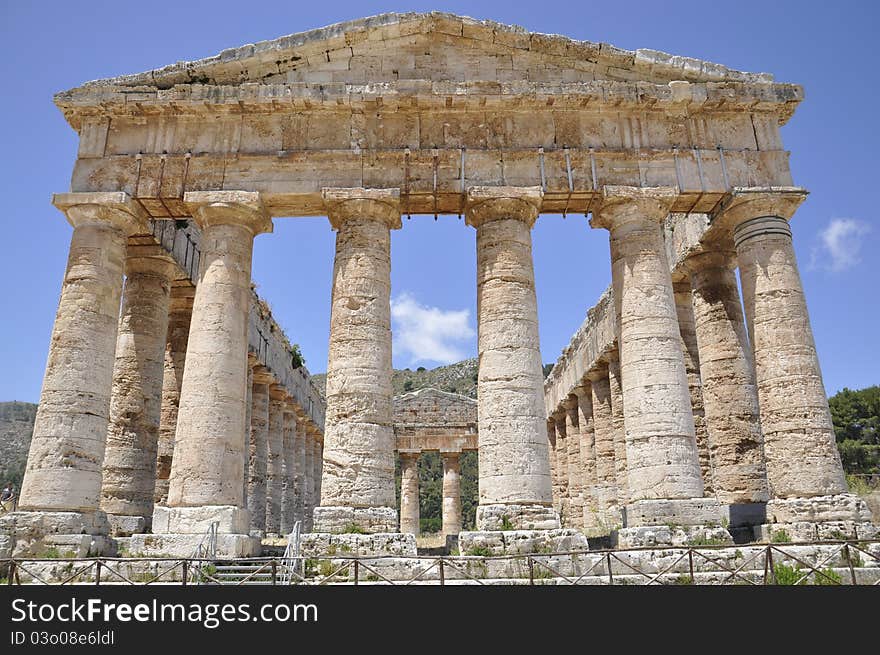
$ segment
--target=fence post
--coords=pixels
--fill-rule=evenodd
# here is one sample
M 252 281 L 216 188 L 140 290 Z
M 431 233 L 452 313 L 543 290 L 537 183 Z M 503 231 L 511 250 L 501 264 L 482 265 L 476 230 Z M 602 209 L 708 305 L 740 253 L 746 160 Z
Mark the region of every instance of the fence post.
M 849 545 L 847 542 L 844 546 L 844 554 L 850 573 L 852 586 L 858 584 L 853 565 L 850 553 Z
M 609 581 L 609 585 L 614 585 L 613 577 L 611 561 L 611 555 L 610 551 L 606 553 L 606 563 L 608 574 Z
M 273 558 L 271 562 L 271 577 L 272 583 L 271 581 L 272 586 L 276 586 L 277 582 L 277 561 Z
M 183 560 L 182 565 L 182 586 L 186 586 L 188 577 L 188 560 Z
M 693 549 L 689 547 L 688 551 L 689 567 L 689 572 L 690 576 L 691 584 L 695 584 L 694 574 L 693 555 Z
M 534 564 L 531 556 L 527 557 L 527 562 L 529 573 L 529 584 L 534 586 Z
M 15 560 L 10 560 L 8 575 L 7 581 L 7 585 L 12 585 L 16 574 L 16 564 Z
M 440 558 L 439 563 L 439 572 L 440 586 L 445 586 L 444 558 Z
M 354 585 L 358 587 L 359 571 L 359 563 L 358 559 L 354 559 Z
M 769 569 L 769 574 L 773 581 L 773 585 L 777 585 L 778 583 L 773 562 L 772 551 L 772 547 L 767 545 L 767 558 L 765 564 L 765 585 L 767 584 L 766 579 L 767 579 L 768 571 Z
M 102 564 L 101 560 L 96 560 L 95 586 L 99 586 L 101 582 L 101 576 Z

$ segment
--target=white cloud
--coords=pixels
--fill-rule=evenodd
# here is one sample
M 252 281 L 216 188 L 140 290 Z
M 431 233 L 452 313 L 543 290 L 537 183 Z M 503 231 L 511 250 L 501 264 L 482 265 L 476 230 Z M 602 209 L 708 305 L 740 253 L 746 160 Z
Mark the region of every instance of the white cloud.
M 468 356 L 462 345 L 475 336 L 475 331 L 470 325 L 470 311 L 466 309 L 445 311 L 438 308 L 421 305 L 411 294 L 404 292 L 391 300 L 391 313 L 393 325 L 393 347 L 396 354 L 408 355 L 410 364 L 421 362 L 436 362 L 440 364 L 446 364 L 458 361 Z
M 833 272 L 841 272 L 854 266 L 861 262 L 860 252 L 862 245 L 861 237 L 870 232 L 870 227 L 862 221 L 849 218 L 834 218 L 819 234 L 819 245 L 812 250 L 811 267 L 824 269 Z

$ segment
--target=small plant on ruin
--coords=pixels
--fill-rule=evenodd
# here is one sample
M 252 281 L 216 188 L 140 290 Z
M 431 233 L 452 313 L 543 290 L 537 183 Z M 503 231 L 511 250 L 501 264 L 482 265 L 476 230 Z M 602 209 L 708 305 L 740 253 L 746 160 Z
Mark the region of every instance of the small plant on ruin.
M 500 530 L 505 531 L 509 531 L 515 529 L 510 519 L 507 515 L 502 515 L 501 520 L 501 525 Z
M 56 547 L 48 547 L 41 553 L 40 558 L 45 559 L 61 559 L 61 555 L 59 551 Z
M 548 579 L 554 577 L 553 573 L 550 569 L 545 566 L 540 565 L 536 565 L 533 569 L 532 579 Z
M 339 550 L 343 553 L 351 553 L 352 551 L 351 547 L 346 544 L 341 544 Z
M 828 567 L 829 568 L 822 569 L 814 575 L 814 585 L 819 586 L 838 586 L 843 584 L 841 576 L 835 572 L 832 568 Z
M 471 547 L 466 553 L 466 555 L 471 556 L 489 557 L 493 555 L 492 551 L 488 547 L 480 545 L 476 545 Z
M 689 575 L 685 574 L 681 574 L 674 580 L 674 584 L 678 586 L 686 586 L 694 584 L 694 579 Z
M 359 525 L 355 523 L 350 523 L 343 528 L 343 533 L 354 534 L 366 534 L 363 528 Z
M 832 530 L 827 534 L 827 538 L 831 540 L 846 541 L 849 537 L 839 530 Z
M 791 543 L 792 540 L 789 534 L 783 529 L 779 530 L 771 532 L 771 543 Z
M 334 571 L 333 564 L 330 560 L 321 560 L 319 563 L 319 572 L 322 577 L 327 577 L 331 575 Z
M 781 586 L 790 586 L 795 585 L 802 576 L 799 566 L 792 567 L 783 563 L 779 563 L 774 566 L 774 572 L 775 584 Z
M 701 534 L 693 538 L 688 542 L 692 546 L 707 546 L 724 545 L 728 542 L 722 538 L 714 537 L 709 537 Z

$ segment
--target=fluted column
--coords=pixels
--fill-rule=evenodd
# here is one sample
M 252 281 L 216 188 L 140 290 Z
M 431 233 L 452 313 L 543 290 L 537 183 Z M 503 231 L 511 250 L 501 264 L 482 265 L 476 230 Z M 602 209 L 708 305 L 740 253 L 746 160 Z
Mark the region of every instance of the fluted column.
M 507 520 L 514 528 L 559 528 L 559 517 L 552 507 L 552 489 L 548 443 L 545 426 L 542 363 L 539 346 L 537 309 L 531 242 L 531 229 L 537 218 L 543 194 L 539 187 L 474 187 L 467 191 L 466 222 L 476 228 L 478 339 L 479 363 L 478 383 L 479 459 L 479 506 L 477 512 L 477 530 L 495 530 Z
M 331 225 L 337 231 L 331 307 L 331 319 L 326 389 L 325 450 L 323 460 L 321 507 L 315 510 L 315 531 L 337 533 L 354 524 L 366 532 L 396 532 L 398 527 L 394 485 L 394 458 L 395 442 L 392 423 L 390 300 L 390 230 L 401 227 L 398 189 L 323 189 L 323 197 Z
M 251 436 L 253 412 L 253 396 L 254 374 L 257 361 L 255 354 L 249 351 L 248 353 L 246 375 L 246 395 L 245 428 L 247 444 L 242 455 L 242 467 L 243 471 L 242 482 L 243 489 L 242 496 L 242 505 L 250 509 L 250 501 L 248 497 L 248 491 L 250 484 L 250 478 L 251 446 L 252 440 Z
M 272 224 L 257 193 L 237 191 L 186 192 L 184 199 L 202 233 L 199 277 L 194 302 L 180 402 L 168 500 L 163 529 L 170 533 L 204 533 L 212 522 L 219 521 L 219 532 L 241 537 L 223 540 L 222 548 L 231 552 L 246 552 L 253 544 L 246 537 L 249 525 L 248 511 L 243 507 L 242 470 L 247 439 L 245 421 L 246 416 L 247 340 L 253 242 L 255 235 L 272 230 Z M 157 528 L 160 505 L 154 515 L 154 532 Z
M 686 263 L 690 272 L 690 282 L 693 288 L 692 303 L 695 320 L 695 336 L 699 350 L 699 364 L 706 418 L 715 494 L 719 501 L 730 506 L 730 524 L 735 525 L 745 522 L 763 523 L 763 505 L 769 498 L 757 393 L 752 361 L 735 271 L 735 260 L 732 252 L 714 251 L 689 256 Z M 761 504 L 751 511 L 742 505 Z
M 556 423 L 554 418 L 551 416 L 546 419 L 546 426 L 550 464 L 551 476 L 551 494 L 553 507 L 559 511 L 562 496 L 560 484 L 561 480 L 559 468 L 556 458 Z
M 310 428 L 306 427 L 304 437 L 304 454 L 303 497 L 304 519 L 304 530 L 311 532 L 314 528 L 314 515 L 315 503 L 314 490 L 315 486 L 314 481 L 315 474 L 314 457 L 314 434 Z
M 276 535 L 281 534 L 281 513 L 283 481 L 282 477 L 283 467 L 282 453 L 283 443 L 283 423 L 285 391 L 279 384 L 270 386 L 269 417 L 267 436 L 266 500 L 266 519 L 265 526 L 266 534 Z
M 442 496 L 442 534 L 447 535 L 457 535 L 462 530 L 462 521 L 460 493 L 460 452 L 441 452 L 443 471 Z
M 565 411 L 565 427 L 567 447 L 569 511 L 566 522 L 569 527 L 583 527 L 583 466 L 581 458 L 581 443 L 578 404 L 577 396 L 571 393 L 562 404 Z
M 577 400 L 577 407 L 580 443 L 582 485 L 582 523 L 585 529 L 592 529 L 599 526 L 596 492 L 597 478 L 596 474 L 595 439 L 591 383 L 582 380 L 582 384 L 574 388 L 573 392 Z
M 177 423 L 180 393 L 185 366 L 187 342 L 190 327 L 195 289 L 188 280 L 177 284 L 172 282 L 164 358 L 164 369 L 162 385 L 162 401 L 157 450 L 156 473 L 156 481 L 154 493 L 154 505 L 167 505 L 169 479 L 173 459 L 174 439 Z
M 289 535 L 293 528 L 296 518 L 296 488 L 295 479 L 296 471 L 295 448 L 296 416 L 292 402 L 288 401 L 285 405 L 283 415 L 282 464 L 282 497 L 281 520 L 281 535 Z
M 313 506 L 321 506 L 322 490 L 323 446 L 323 436 L 316 427 L 313 434 L 314 438 L 313 443 L 313 474 L 312 479 L 313 483 L 312 490 Z
M 266 480 L 268 461 L 270 387 L 274 380 L 266 368 L 258 364 L 254 369 L 252 377 L 253 381 L 251 396 L 252 402 L 248 444 L 248 486 L 246 494 L 250 519 L 250 529 L 261 534 L 265 531 L 266 519 Z
M 710 497 L 714 494 L 708 432 L 706 421 L 700 369 L 700 358 L 696 332 L 690 280 L 685 280 L 673 283 L 673 288 L 681 342 L 691 400 L 691 404 L 694 420 L 695 434 L 705 495 Z
M 124 536 L 149 530 L 152 520 L 156 475 L 158 436 L 161 413 L 165 347 L 169 316 L 171 281 L 177 272 L 177 265 L 162 247 L 157 245 L 128 246 L 125 270 L 126 275 L 118 330 L 108 431 L 104 458 L 100 508 L 107 514 L 113 535 Z
M 18 506 L 19 510 L 60 513 L 65 515 L 20 516 L 17 523 L 32 522 L 36 534 L 61 533 L 106 534 L 108 527 L 105 515 L 98 511 L 102 477 L 101 471 L 108 425 L 110 398 L 127 236 L 145 229 L 144 217 L 135 203 L 125 193 L 66 193 L 53 195 L 53 204 L 64 212 L 73 228 L 68 260 L 49 348 L 48 359 Z
M 624 418 L 623 391 L 619 358 L 617 351 L 612 351 L 607 357 L 607 364 L 609 387 L 611 399 L 612 422 L 614 434 L 614 457 L 616 496 L 618 505 L 622 507 L 627 503 L 629 497 L 628 488 L 628 473 L 626 449 L 626 436 Z
M 594 450 L 596 482 L 594 492 L 598 527 L 612 529 L 620 526 L 620 513 L 617 500 L 614 431 L 611 392 L 607 365 L 600 368 L 591 370 L 587 374 L 590 384 L 594 434 Z
M 420 452 L 400 452 L 401 476 L 401 485 L 400 532 L 409 534 L 418 535 L 420 526 L 418 461 Z
M 737 189 L 722 208 L 720 220 L 728 221 L 732 227 L 743 290 L 743 298 L 752 347 L 771 501 L 767 505 L 768 518 L 775 522 L 851 520 L 869 520 L 870 514 L 859 497 L 848 494 L 842 466 L 836 446 L 832 423 L 793 245 L 788 220 L 806 194 L 798 189 L 776 191 Z
M 661 223 L 667 216 L 676 194 L 671 188 L 604 187 L 602 204 L 591 218 L 591 226 L 608 228 L 610 234 L 613 284 L 620 322 L 619 351 L 622 380 L 627 459 L 629 503 L 626 507 L 627 527 L 673 523 L 688 525 L 721 522 L 720 507 L 704 498 L 691 403 L 671 280 Z
M 563 523 L 567 523 L 567 518 L 570 513 L 570 497 L 568 451 L 568 443 L 566 429 L 565 412 L 558 410 L 552 414 L 555 432 L 555 459 L 557 471 L 558 504 L 556 508 Z

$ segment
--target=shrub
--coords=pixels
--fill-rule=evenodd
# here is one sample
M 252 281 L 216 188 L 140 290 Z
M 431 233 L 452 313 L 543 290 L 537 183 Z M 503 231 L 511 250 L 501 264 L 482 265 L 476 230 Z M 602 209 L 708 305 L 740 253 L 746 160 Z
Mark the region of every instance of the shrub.
M 472 546 L 466 553 L 466 555 L 471 556 L 491 557 L 493 554 L 491 550 L 488 547 L 480 545 Z
M 792 567 L 783 563 L 779 563 L 774 566 L 775 585 L 790 586 L 795 585 L 802 575 L 800 568 L 798 566 Z
M 791 543 L 792 540 L 789 534 L 783 529 L 775 531 L 771 532 L 771 543 Z

